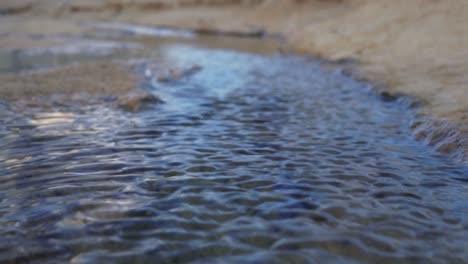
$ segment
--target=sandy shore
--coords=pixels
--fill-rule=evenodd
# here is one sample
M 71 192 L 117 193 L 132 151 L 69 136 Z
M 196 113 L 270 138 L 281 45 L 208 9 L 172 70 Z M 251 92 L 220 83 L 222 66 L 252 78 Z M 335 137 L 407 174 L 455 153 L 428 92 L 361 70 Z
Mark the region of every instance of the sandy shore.
M 402 94 L 416 98 L 420 103 L 421 118 L 414 123 L 414 135 L 443 151 L 457 153 L 458 157 L 467 156 L 463 153 L 468 151 L 468 55 L 468 2 L 463 0 L 410 0 L 379 1 L 365 0 L 222 0 L 180 0 L 176 1 L 162 0 L 81 0 L 77 1 L 57 0 L 3 0 L 0 7 L 0 34 L 22 33 L 61 34 L 82 31 L 75 21 L 95 20 L 128 22 L 149 25 L 160 25 L 194 29 L 200 32 L 223 32 L 243 34 L 247 36 L 257 36 L 263 33 L 283 36 L 289 48 L 295 51 L 319 56 L 332 60 L 352 60 L 358 63 L 352 70 L 358 77 L 371 81 L 377 87 L 395 95 Z M 9 42 L 6 36 L 0 39 L 0 45 L 16 45 Z

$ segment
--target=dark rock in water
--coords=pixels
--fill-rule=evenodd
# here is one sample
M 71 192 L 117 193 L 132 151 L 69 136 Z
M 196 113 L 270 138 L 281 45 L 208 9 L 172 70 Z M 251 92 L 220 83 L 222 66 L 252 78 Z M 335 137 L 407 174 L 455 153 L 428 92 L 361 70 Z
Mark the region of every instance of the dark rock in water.
M 397 99 L 401 96 L 397 94 L 393 94 L 387 91 L 383 91 L 380 93 L 380 97 L 381 97 L 383 101 L 388 102 L 392 102 L 397 100 Z
M 166 82 L 175 81 L 185 77 L 187 77 L 196 73 L 200 71 L 203 68 L 199 65 L 193 65 L 193 66 L 183 69 L 171 69 L 165 74 L 158 76 L 157 79 L 158 82 Z
M 142 110 L 151 104 L 155 104 L 164 102 L 160 98 L 153 94 L 149 92 L 142 90 L 136 90 L 138 91 L 128 93 L 122 96 L 120 96 L 116 103 L 118 107 L 126 111 L 133 112 L 137 112 Z
M 14 15 L 24 13 L 30 11 L 32 8 L 32 4 L 9 5 L 7 4 L 6 6 L 0 7 L 0 15 Z
M 260 28 L 253 28 L 249 30 L 244 31 L 228 30 L 224 30 L 214 29 L 208 26 L 209 27 L 203 27 L 203 26 L 193 30 L 196 33 L 201 35 L 205 35 L 226 36 L 236 37 L 251 38 L 262 38 L 266 36 L 266 32 L 264 29 Z

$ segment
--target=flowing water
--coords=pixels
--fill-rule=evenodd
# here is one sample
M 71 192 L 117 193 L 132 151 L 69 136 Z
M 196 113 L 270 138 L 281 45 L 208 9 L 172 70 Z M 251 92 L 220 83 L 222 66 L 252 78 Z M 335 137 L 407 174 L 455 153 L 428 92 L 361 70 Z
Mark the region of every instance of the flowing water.
M 77 109 L 36 109 L 15 114 L 7 105 L 0 107 L 0 263 L 361 263 L 468 263 L 468 167 L 458 164 L 412 138 L 410 126 L 413 112 L 402 104 L 382 101 L 359 82 L 336 71 L 324 70 L 316 60 L 287 55 L 264 55 L 173 44 L 159 50 L 162 59 L 177 64 L 203 66 L 200 72 L 172 82 L 160 83 L 146 82 L 144 88 L 160 96 L 166 103 L 153 105 L 140 113 L 129 113 L 104 106 L 83 106 Z

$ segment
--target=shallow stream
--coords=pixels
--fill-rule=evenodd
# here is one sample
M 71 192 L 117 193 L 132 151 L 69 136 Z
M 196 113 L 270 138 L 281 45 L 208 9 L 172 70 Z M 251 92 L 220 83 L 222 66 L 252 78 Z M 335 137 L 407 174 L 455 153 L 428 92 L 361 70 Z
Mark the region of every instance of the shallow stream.
M 143 87 L 163 98 L 165 104 L 153 104 L 143 112 L 130 113 L 104 106 L 87 106 L 65 109 L 37 109 L 16 114 L 0 104 L 0 262 L 7 263 L 273 263 L 468 263 L 468 167 L 458 164 L 411 137 L 410 123 L 415 114 L 402 103 L 382 101 L 363 84 L 337 71 L 325 70 L 317 60 L 289 55 L 266 55 L 215 48 L 207 48 L 186 43 L 158 46 L 159 59 L 173 64 L 202 66 L 201 71 L 181 79 L 165 83 L 144 82 Z

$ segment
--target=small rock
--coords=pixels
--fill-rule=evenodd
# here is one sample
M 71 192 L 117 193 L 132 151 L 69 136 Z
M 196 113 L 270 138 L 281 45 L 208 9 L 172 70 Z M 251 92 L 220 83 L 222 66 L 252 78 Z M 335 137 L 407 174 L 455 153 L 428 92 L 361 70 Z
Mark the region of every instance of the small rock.
M 194 65 L 190 67 L 183 69 L 170 69 L 167 74 L 161 75 L 157 77 L 157 81 L 160 82 L 168 82 L 178 80 L 182 78 L 187 77 L 196 73 L 202 69 L 203 68 L 199 65 Z
M 27 12 L 31 10 L 32 8 L 32 4 L 30 3 L 26 3 L 24 4 L 20 3 L 16 4 L 10 3 L 12 4 L 7 3 L 0 7 L 0 15 L 15 15 Z
M 122 109 L 126 111 L 133 112 L 137 112 L 142 110 L 149 105 L 152 104 L 162 103 L 163 102 L 160 98 L 153 94 L 149 92 L 143 90 L 139 90 L 136 92 L 131 92 L 120 97 L 117 101 L 117 106 Z
M 380 95 L 383 101 L 387 102 L 391 102 L 396 101 L 399 97 L 399 95 L 390 93 L 386 91 L 384 91 L 380 93 Z

